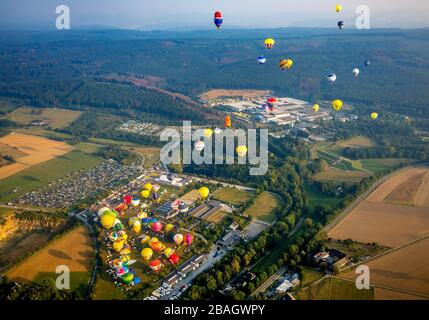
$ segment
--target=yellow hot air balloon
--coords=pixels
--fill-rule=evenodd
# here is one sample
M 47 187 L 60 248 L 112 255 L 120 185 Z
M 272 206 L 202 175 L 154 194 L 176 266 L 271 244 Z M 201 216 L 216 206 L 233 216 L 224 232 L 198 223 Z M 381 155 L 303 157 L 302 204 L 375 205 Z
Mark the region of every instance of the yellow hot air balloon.
M 271 38 L 267 38 L 264 42 L 266 47 L 269 49 L 270 49 L 274 46 L 275 42 L 275 40 Z
M 201 187 L 199 190 L 199 192 L 200 196 L 204 199 L 206 199 L 209 194 L 209 189 L 206 187 Z
M 128 236 L 125 231 L 121 230 L 123 231 L 119 231 L 118 235 L 118 239 L 121 240 L 127 240 L 128 238 Z
M 128 221 L 128 225 L 131 226 L 133 226 L 134 222 L 138 220 L 138 217 L 131 217 Z
M 147 261 L 151 259 L 153 255 L 153 250 L 150 248 L 144 248 L 141 252 L 141 257 L 145 260 Z
M 211 128 L 207 128 L 205 129 L 204 129 L 203 133 L 204 137 L 208 139 L 209 138 L 213 135 L 213 130 Z
M 159 242 L 159 239 L 156 237 L 151 238 L 148 242 L 149 247 L 150 246 L 154 243 Z
M 286 70 L 291 68 L 293 64 L 293 60 L 289 59 L 281 59 L 279 62 L 279 66 L 282 70 Z
M 175 250 L 171 248 L 166 248 L 163 253 L 164 253 L 165 257 L 168 258 L 174 253 L 175 253 Z
M 174 225 L 172 224 L 167 224 L 165 227 L 165 232 L 167 232 L 167 233 L 171 231 L 174 227 Z
M 122 249 L 124 245 L 124 241 L 122 240 L 116 240 L 113 244 L 113 248 L 116 252 L 120 252 Z
M 141 239 L 141 244 L 145 244 L 149 242 L 150 238 L 148 235 L 144 235 Z
M 112 228 L 116 220 L 116 216 L 115 213 L 109 210 L 104 212 L 101 218 L 101 224 L 102 224 L 104 228 L 108 229 Z
M 151 183 L 146 183 L 143 187 L 144 190 L 148 190 L 150 192 L 151 191 L 153 186 L 152 185 Z
M 378 118 L 378 113 L 374 112 L 372 114 L 371 112 L 371 117 L 374 121 L 375 120 Z
M 247 150 L 248 150 L 246 146 L 245 145 L 241 145 L 236 148 L 236 151 L 239 157 L 243 157 L 247 154 Z
M 313 110 L 314 112 L 318 112 L 320 107 L 318 104 L 314 104 L 313 106 Z
M 123 248 L 124 249 L 120 250 L 120 254 L 123 256 L 125 255 L 129 255 L 131 252 L 132 251 L 128 248 Z
M 150 191 L 146 189 L 145 189 L 141 191 L 141 196 L 144 198 L 148 198 L 150 195 Z
M 332 101 L 332 106 L 335 111 L 340 111 L 342 109 L 343 103 L 341 100 L 335 99 L 337 100 Z
M 336 5 L 336 11 L 338 14 L 341 10 L 342 11 L 343 8 L 342 5 Z
M 146 212 L 141 212 L 139 213 L 138 213 L 137 217 L 140 219 L 148 218 L 146 217 L 148 216 Z
M 137 220 L 137 222 L 136 220 L 133 224 L 133 230 L 135 233 L 139 233 L 141 230 L 141 222 Z

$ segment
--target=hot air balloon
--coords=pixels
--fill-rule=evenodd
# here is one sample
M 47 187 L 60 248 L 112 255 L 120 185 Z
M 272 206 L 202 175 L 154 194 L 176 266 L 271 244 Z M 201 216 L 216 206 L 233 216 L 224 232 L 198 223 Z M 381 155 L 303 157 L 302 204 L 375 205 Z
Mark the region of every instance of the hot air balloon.
M 133 225 L 136 220 L 138 220 L 138 217 L 131 217 L 128 221 L 128 225 L 131 226 Z
M 131 200 L 131 204 L 133 207 L 137 207 L 140 203 L 140 199 L 136 197 L 135 197 Z
M 358 68 L 354 68 L 353 71 L 352 70 L 354 76 L 357 77 L 359 75 L 360 71 Z
M 261 65 L 264 65 L 266 62 L 266 58 L 264 56 L 260 56 L 257 58 L 257 62 Z
M 121 281 L 122 280 L 124 284 L 128 285 L 131 284 L 134 278 L 134 274 L 130 272 L 127 273 L 121 277 Z
M 225 118 L 225 122 L 224 124 L 226 128 L 230 128 L 231 126 L 231 118 L 230 116 L 226 116 Z
M 152 189 L 152 184 L 150 183 L 146 183 L 143 187 L 144 190 L 148 190 L 150 192 Z
M 269 49 L 273 49 L 272 48 L 274 45 L 275 44 L 275 40 L 271 38 L 267 38 L 264 42 L 266 47 Z
M 151 238 L 148 242 L 149 247 L 150 246 L 155 243 L 160 241 L 159 240 L 157 237 L 155 237 Z
M 171 204 L 171 208 L 174 209 L 178 209 L 181 203 L 182 202 L 178 199 L 174 200 Z
M 187 233 L 184 238 L 184 244 L 188 246 L 189 246 L 193 243 L 194 237 L 192 234 L 188 233 Z
M 314 104 L 313 106 L 313 110 L 314 112 L 318 112 L 320 107 L 318 104 Z
M 146 225 L 150 223 L 150 218 L 143 218 L 142 221 L 143 224 Z
M 142 190 L 141 192 L 141 196 L 144 198 L 148 198 L 150 195 L 150 191 L 145 189 L 146 190 Z
M 123 240 L 127 240 L 128 236 L 126 232 L 122 230 L 118 232 L 117 231 L 118 237 L 118 239 Z
M 154 192 L 158 192 L 160 188 L 160 185 L 156 184 L 153 185 L 153 190 Z
M 342 5 L 336 5 L 336 11 L 338 14 L 341 10 L 342 12 L 343 7 L 342 9 Z
M 155 222 L 152 226 L 152 231 L 156 232 L 160 232 L 161 231 L 163 226 L 162 223 L 158 222 Z
M 173 236 L 175 237 L 173 238 L 175 243 L 178 245 L 180 245 L 182 243 L 184 238 L 182 234 L 179 233 Z
M 340 111 L 343 105 L 343 102 L 342 101 L 337 99 L 337 100 L 332 101 L 332 106 L 335 111 Z
M 372 63 L 368 60 L 366 60 L 364 63 L 365 66 L 367 67 Z
M 127 195 L 129 194 L 125 195 L 123 199 L 126 204 L 130 204 L 132 200 L 132 199 L 131 195 Z
M 121 268 L 123 264 L 123 261 L 120 259 L 114 259 L 111 263 L 111 265 L 115 268 Z
M 133 224 L 133 230 L 135 233 L 139 233 L 141 230 L 141 222 L 137 220 L 137 222 L 136 220 Z
M 327 76 L 328 81 L 333 83 L 334 82 L 338 79 L 337 78 L 336 74 L 332 73 Z
M 152 270 L 155 271 L 159 271 L 162 265 L 160 260 L 156 259 L 152 261 L 150 261 L 149 265 Z
M 116 269 L 116 275 L 120 277 L 124 276 L 127 272 L 128 274 L 129 269 L 125 266 L 122 266 Z
M 142 211 L 143 212 L 139 212 L 137 216 L 139 219 L 147 218 L 148 214 L 147 216 L 147 213 Z
M 117 252 L 120 252 L 122 249 L 124 245 L 124 241 L 122 240 L 116 240 L 116 241 L 112 243 L 114 244 L 112 245 L 113 249 Z
M 203 133 L 204 137 L 208 139 L 212 136 L 213 132 L 214 131 L 210 128 L 205 128 L 207 129 L 204 129 Z
M 111 209 L 107 207 L 103 207 L 99 209 L 97 213 L 98 217 L 101 217 L 102 216 L 104 212 L 112 210 Z
M 159 242 L 155 242 L 151 243 L 151 248 L 156 252 L 160 252 L 164 250 L 165 249 L 165 245 L 162 242 L 158 241 Z
M 120 250 L 120 254 L 124 256 L 127 255 L 129 255 L 131 253 L 131 249 L 129 248 L 124 248 Z
M 173 253 L 169 258 L 169 260 L 173 265 L 177 265 L 179 263 L 180 259 L 180 258 L 177 254 Z
M 151 238 L 147 235 L 143 235 L 141 238 L 141 244 L 145 244 L 148 243 Z
M 206 199 L 208 197 L 209 193 L 209 189 L 206 187 L 202 187 L 199 189 L 199 193 L 202 198 L 202 199 Z
M 104 228 L 109 229 L 113 227 L 115 223 L 117 218 L 115 214 L 112 211 L 108 210 L 110 211 L 105 211 L 101 217 L 101 223 Z
M 144 248 L 141 252 L 141 257 L 145 260 L 147 261 L 150 260 L 153 255 L 153 250 L 150 248 Z
M 372 114 L 371 112 L 371 117 L 374 121 L 375 120 L 378 118 L 378 113 L 374 112 Z
M 279 66 L 281 70 L 286 70 L 291 68 L 293 64 L 293 61 L 290 59 L 281 59 L 279 62 Z
M 204 149 L 205 145 L 204 142 L 199 140 L 200 141 L 196 141 L 194 144 L 194 149 L 200 152 Z
M 237 146 L 236 151 L 239 157 L 243 157 L 247 154 L 247 150 L 248 150 L 246 146 L 244 145 L 239 145 L 241 146 Z
M 175 250 L 171 248 L 166 248 L 163 253 L 164 253 L 165 257 L 168 258 L 173 254 L 175 253 Z
M 118 233 L 116 232 L 113 232 L 109 233 L 109 240 L 112 242 L 116 241 L 118 238 Z
M 167 232 L 167 233 L 174 229 L 174 225 L 172 224 L 167 224 L 165 227 L 165 232 Z
M 337 24 L 340 30 L 344 29 L 345 25 L 344 21 L 339 21 L 338 24 Z
M 273 98 L 268 98 L 266 102 L 270 110 L 273 110 L 275 105 L 277 104 L 277 99 Z
M 215 11 L 214 18 L 214 23 L 219 30 L 223 22 L 223 20 L 221 12 L 217 11 L 216 13 Z

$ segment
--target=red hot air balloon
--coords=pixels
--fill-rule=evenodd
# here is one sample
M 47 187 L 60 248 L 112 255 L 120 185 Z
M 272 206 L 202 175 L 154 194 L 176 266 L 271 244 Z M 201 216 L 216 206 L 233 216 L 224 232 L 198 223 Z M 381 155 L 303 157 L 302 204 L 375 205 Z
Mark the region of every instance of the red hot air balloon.
M 187 233 L 184 238 L 184 244 L 188 246 L 190 246 L 193 242 L 194 238 L 192 234 Z
M 179 263 L 180 259 L 180 258 L 177 254 L 173 253 L 169 258 L 169 260 L 173 265 L 177 265 Z
M 156 259 L 152 261 L 149 264 L 150 268 L 154 271 L 159 271 L 162 265 L 160 260 Z
M 129 194 L 125 195 L 123 199 L 124 201 L 127 205 L 131 203 L 132 199 L 131 195 L 127 195 Z
M 273 110 L 275 105 L 277 104 L 277 99 L 273 98 L 268 98 L 267 100 L 267 104 L 271 111 L 272 110 Z
M 214 23 L 219 30 L 223 22 L 223 20 L 221 12 L 217 11 L 216 13 L 215 11 L 214 18 Z
M 163 226 L 162 225 L 160 222 L 154 222 L 152 226 L 152 230 L 155 232 L 159 232 L 161 231 Z

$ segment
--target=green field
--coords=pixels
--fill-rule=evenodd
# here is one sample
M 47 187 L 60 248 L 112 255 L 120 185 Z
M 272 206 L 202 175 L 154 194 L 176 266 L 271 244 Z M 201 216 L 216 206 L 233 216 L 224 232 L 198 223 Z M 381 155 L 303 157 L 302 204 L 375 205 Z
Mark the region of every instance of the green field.
M 324 274 L 318 271 L 312 269 L 306 268 L 305 267 L 302 271 L 302 273 L 301 286 L 303 287 L 307 286 L 320 279 L 324 276 Z
M 373 256 L 381 253 L 389 249 L 388 247 L 384 247 L 380 245 L 374 245 L 355 242 L 348 243 L 348 241 L 341 241 L 332 239 L 334 240 L 327 241 L 324 245 L 328 248 L 334 248 L 339 250 L 345 253 L 350 257 L 356 259 L 366 256 Z
M 331 196 L 324 194 L 316 189 L 316 187 L 312 185 L 305 185 L 303 188 L 304 191 L 308 201 L 308 206 L 312 212 L 316 206 L 319 205 L 326 205 L 333 209 L 337 208 L 342 205 L 341 204 L 342 202 L 342 198 Z
M 220 201 L 234 205 L 243 205 L 253 197 L 253 195 L 251 192 L 237 189 L 235 188 L 230 187 L 226 187 L 216 192 L 213 198 Z
M 39 164 L 27 169 L 7 178 L 1 180 L 0 189 L 0 202 L 7 202 L 12 200 L 27 192 L 37 188 L 49 182 L 74 171 L 82 169 L 90 169 L 101 163 L 102 159 L 82 152 L 80 151 L 76 150 L 48 161 Z M 18 188 L 19 188 L 16 192 L 10 193 L 9 192 Z
M 358 182 L 369 175 L 376 174 L 382 174 L 396 167 L 400 164 L 407 161 L 407 159 L 372 159 L 352 160 L 341 156 L 342 152 L 346 147 L 361 148 L 367 148 L 375 146 L 374 142 L 366 137 L 359 136 L 344 140 L 334 143 L 330 142 L 319 143 L 312 146 L 310 150 L 311 159 L 319 158 L 325 161 L 329 165 L 315 176 L 315 180 L 322 181 Z
M 47 126 L 54 128 L 63 128 L 67 126 L 78 118 L 82 113 L 81 111 L 63 109 L 53 108 L 19 108 L 8 115 L 8 119 L 25 125 L 29 125 L 33 121 L 42 121 L 46 122 Z
M 355 285 L 354 281 L 347 281 L 335 278 L 329 277 L 324 279 L 318 283 L 312 286 L 305 288 L 301 290 L 295 295 L 298 300 L 374 300 L 374 289 L 372 288 L 368 290 L 358 290 Z
M 271 222 L 276 219 L 275 212 L 276 208 L 278 208 L 281 204 L 280 199 L 274 194 L 267 192 L 263 192 L 258 196 L 257 196 L 252 205 L 244 211 L 244 215 L 245 214 L 254 218 L 262 221 Z

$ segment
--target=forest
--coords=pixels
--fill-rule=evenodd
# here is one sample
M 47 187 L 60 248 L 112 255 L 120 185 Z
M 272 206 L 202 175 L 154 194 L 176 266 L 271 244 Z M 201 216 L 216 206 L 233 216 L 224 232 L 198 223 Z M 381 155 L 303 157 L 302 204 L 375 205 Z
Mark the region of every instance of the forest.
M 176 120 L 189 119 L 193 120 L 216 119 L 216 112 L 185 103 L 181 100 L 155 90 L 118 83 L 99 82 L 100 77 L 109 74 L 122 74 L 157 77 L 162 80 L 163 89 L 184 94 L 195 100 L 200 93 L 213 88 L 244 89 L 272 89 L 276 95 L 286 95 L 311 101 L 341 98 L 347 103 L 367 105 L 382 110 L 417 117 L 427 118 L 429 94 L 427 87 L 429 72 L 429 30 L 400 30 L 346 31 L 341 34 L 326 30 L 296 29 L 270 29 L 270 34 L 277 40 L 275 48 L 268 52 L 262 44 L 267 30 L 242 30 L 228 31 L 219 35 L 206 31 L 182 33 L 165 32 L 105 31 L 72 31 L 66 35 L 60 35 L 49 32 L 40 32 L 35 35 L 30 32 L 3 32 L 0 36 L 0 100 L 11 101 L 33 106 L 101 110 L 110 109 L 144 115 L 161 115 L 165 119 Z M 277 64 L 278 59 L 291 57 L 294 61 L 294 69 L 284 72 L 280 71 Z M 334 71 L 339 78 L 334 85 L 329 84 L 325 76 Z M 256 63 L 256 58 L 263 53 L 269 61 L 262 67 Z M 359 79 L 354 79 L 352 72 L 353 67 L 361 68 Z M 364 67 L 363 62 L 368 59 L 372 62 L 369 67 Z

